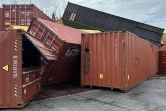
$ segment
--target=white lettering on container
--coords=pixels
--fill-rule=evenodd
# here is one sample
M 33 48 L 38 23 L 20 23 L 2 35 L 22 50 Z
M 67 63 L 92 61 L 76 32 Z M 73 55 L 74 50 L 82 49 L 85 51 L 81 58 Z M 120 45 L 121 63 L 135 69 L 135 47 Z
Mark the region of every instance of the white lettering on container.
M 13 78 L 17 78 L 18 74 L 18 63 L 17 65 L 18 60 L 17 62 L 18 56 L 13 56 Z

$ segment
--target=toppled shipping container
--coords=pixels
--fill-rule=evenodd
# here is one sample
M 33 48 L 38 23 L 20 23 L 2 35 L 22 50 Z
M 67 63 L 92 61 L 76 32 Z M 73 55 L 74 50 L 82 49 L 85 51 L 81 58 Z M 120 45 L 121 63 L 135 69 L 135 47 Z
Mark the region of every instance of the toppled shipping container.
M 42 18 L 47 20 L 51 20 L 51 19 L 33 4 L 4 4 L 3 7 L 3 26 L 4 30 L 9 30 L 10 25 L 26 26 L 29 26 L 33 18 L 33 17 L 37 17 Z
M 115 88 L 119 89 L 123 91 L 126 91 L 140 83 L 150 77 L 156 74 L 158 70 L 157 63 L 158 51 L 158 47 L 150 43 L 131 33 L 126 31 L 119 31 L 115 32 L 109 32 L 94 34 L 84 34 L 82 35 L 81 44 L 81 85 L 84 86 L 97 86 L 102 87 Z
M 68 4 L 62 17 L 64 25 L 80 29 L 90 29 L 95 30 L 93 29 L 104 31 L 117 31 L 125 29 L 129 31 L 146 40 L 147 40 L 153 44 L 157 45 L 159 46 L 161 41 L 162 35 L 164 31 L 164 29 L 159 28 L 135 21 L 120 17 L 110 14 L 99 11 L 85 7 L 68 2 Z
M 34 41 L 38 43 L 38 45 L 42 45 L 42 43 L 34 38 L 30 38 L 26 36 L 24 31 L 22 30 L 15 30 L 13 31 L 0 31 L 0 83 L 0 108 L 21 108 L 25 106 L 32 98 L 40 92 L 41 88 L 41 57 L 47 57 L 46 55 L 52 53 L 50 52 L 46 52 L 44 48 L 39 47 L 37 50 L 33 45 Z M 49 58 L 49 60 L 55 60 L 55 57 L 51 57 L 53 58 Z
M 42 78 L 42 85 L 46 85 L 50 84 L 63 82 L 70 81 L 73 79 L 71 78 L 78 79 L 79 79 L 80 69 L 80 61 L 81 33 L 85 33 L 84 32 L 76 29 L 65 26 L 64 25 L 53 22 L 38 18 L 34 18 L 28 30 L 28 33 L 33 37 L 34 37 L 40 41 L 46 46 L 45 49 L 50 51 L 56 56 L 57 60 L 55 61 L 49 61 L 43 58 L 42 61 L 42 73 L 43 71 Z

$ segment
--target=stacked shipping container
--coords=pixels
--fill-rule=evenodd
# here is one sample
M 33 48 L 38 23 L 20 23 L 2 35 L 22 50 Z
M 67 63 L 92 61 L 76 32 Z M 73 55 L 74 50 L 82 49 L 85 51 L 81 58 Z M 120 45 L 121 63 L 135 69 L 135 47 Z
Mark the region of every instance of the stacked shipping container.
M 124 18 L 113 15 L 95 10 L 71 3 L 69 2 L 66 8 L 62 18 L 65 25 L 70 26 L 75 28 L 84 29 L 95 29 L 103 31 L 117 31 L 125 29 L 150 42 L 154 44 L 159 46 L 161 41 L 162 35 L 164 31 L 164 29 L 159 28 L 142 23 Z
M 50 18 L 34 5 L 32 4 L 28 5 L 30 4 L 7 4 L 9 5 L 5 4 L 7 5 L 3 5 L 3 15 L 2 13 L 3 19 L 1 21 L 3 24 L 2 28 L 6 30 L 8 30 L 11 24 L 12 25 L 25 26 L 29 26 L 33 18 L 33 17 L 37 17 L 42 18 L 47 20 L 51 20 Z
M 148 42 L 129 32 L 125 31 L 120 31 L 118 32 L 109 32 L 94 34 L 84 34 L 82 35 L 81 52 L 81 85 L 84 86 L 86 85 L 91 86 L 96 86 L 113 88 L 117 88 L 121 90 L 126 91 L 133 87 L 141 82 L 157 73 L 158 69 L 157 64 L 158 51 L 158 47 Z

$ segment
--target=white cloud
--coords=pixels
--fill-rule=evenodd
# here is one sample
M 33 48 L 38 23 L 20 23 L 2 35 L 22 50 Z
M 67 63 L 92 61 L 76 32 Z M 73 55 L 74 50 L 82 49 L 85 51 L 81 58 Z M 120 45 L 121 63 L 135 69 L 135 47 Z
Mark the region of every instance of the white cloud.
M 165 22 L 166 16 L 165 9 L 166 5 L 166 1 L 164 0 L 69 0 L 69 2 L 70 2 L 84 6 L 98 10 L 109 13 L 115 15 L 138 21 L 143 22 L 148 24 L 158 26 L 156 27 L 166 28 L 166 20 Z M 42 7 L 45 13 L 46 9 L 48 10 L 49 17 L 50 16 L 57 5 L 59 4 L 58 11 L 58 17 L 60 12 L 61 17 L 63 13 L 67 4 L 68 0 L 17 0 L 19 4 L 20 3 L 30 3 L 30 1 L 40 8 Z M 1 2 L 6 3 L 11 3 L 12 0 L 1 0 Z

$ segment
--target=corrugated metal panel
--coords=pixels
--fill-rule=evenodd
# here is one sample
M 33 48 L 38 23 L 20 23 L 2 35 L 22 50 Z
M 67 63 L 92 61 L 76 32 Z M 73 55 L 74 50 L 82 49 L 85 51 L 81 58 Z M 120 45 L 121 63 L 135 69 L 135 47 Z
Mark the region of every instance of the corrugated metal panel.
M 18 31 L 14 30 L 16 31 L 0 31 L 0 62 L 0 108 L 18 108 L 23 107 L 40 91 L 40 70 L 39 68 L 34 66 L 34 62 L 33 58 L 36 58 L 32 55 L 35 53 L 38 55 L 39 52 L 27 41 L 26 40 L 22 32 Z M 27 55 L 25 54 L 28 52 L 30 51 L 32 52 Z M 40 59 L 40 55 L 36 57 Z M 27 59 L 30 61 L 25 61 L 23 60 Z M 30 67 L 25 67 L 27 65 Z
M 158 47 L 155 46 L 133 34 L 126 31 L 122 31 L 117 32 L 109 32 L 94 34 L 88 34 L 82 35 L 81 46 L 81 85 L 84 86 L 86 85 L 91 86 L 96 86 L 113 88 L 117 88 L 121 90 L 126 91 L 143 81 L 157 73 L 158 69 L 157 63 L 158 51 Z
M 158 71 L 159 69 L 158 73 L 161 74 L 166 74 L 166 42 L 163 43 L 165 44 L 161 47 L 160 47 L 159 51 L 158 64 Z
M 27 31 L 28 30 L 28 26 L 10 26 L 10 30 L 23 29 L 21 30 Z
M 158 73 L 161 74 L 166 74 L 166 50 L 162 51 L 159 51 L 159 55 L 158 64 L 158 69 L 159 69 Z
M 126 29 L 131 32 L 152 43 L 156 45 L 160 45 L 161 38 L 164 31 L 164 29 L 159 28 L 142 23 L 131 20 L 116 16 L 106 13 L 102 12 L 92 9 L 88 8 L 78 5 L 68 2 L 68 4 L 62 18 L 64 24 L 75 28 L 90 29 L 95 29 L 103 31 L 118 31 L 124 29 Z
M 0 30 L 3 30 L 3 8 L 0 8 Z
M 10 25 L 26 26 L 29 26 L 34 16 L 35 18 L 35 16 L 49 20 L 52 20 L 47 16 L 34 5 L 32 4 L 8 4 L 8 5 L 6 4 L 4 5 L 3 6 L 4 22 L 3 26 L 4 24 L 4 29 L 7 30 L 9 29 Z
M 47 48 L 46 47 L 42 42 L 36 39 L 28 34 L 26 34 L 26 36 L 31 42 L 39 51 L 39 53 L 40 51 L 42 55 L 48 60 L 57 60 L 56 56 L 52 54 L 51 50 Z
M 59 39 L 61 39 L 61 41 L 67 42 L 69 43 L 80 44 L 81 39 L 80 37 L 81 33 L 86 33 L 82 31 L 79 31 L 79 30 L 69 27 L 56 23 L 46 20 L 38 18 L 37 21 L 41 22 L 43 24 L 47 27 L 54 33 L 57 35 L 58 35 Z M 63 31 L 66 30 L 65 32 Z
M 80 62 L 79 54 L 80 50 L 81 36 L 82 31 L 72 28 L 59 24 L 45 20 L 36 18 L 34 18 L 28 30 L 28 33 L 32 36 L 36 38 L 42 42 L 47 48 L 51 50 L 53 54 L 57 56 L 57 60 L 55 61 L 51 61 L 45 60 L 43 57 L 42 62 L 42 73 L 43 71 L 42 78 L 42 85 L 44 85 L 56 83 L 60 82 L 71 81 L 73 74 L 75 74 L 77 70 L 78 69 L 76 69 Z M 79 71 L 77 74 L 81 73 L 80 72 L 80 69 Z

